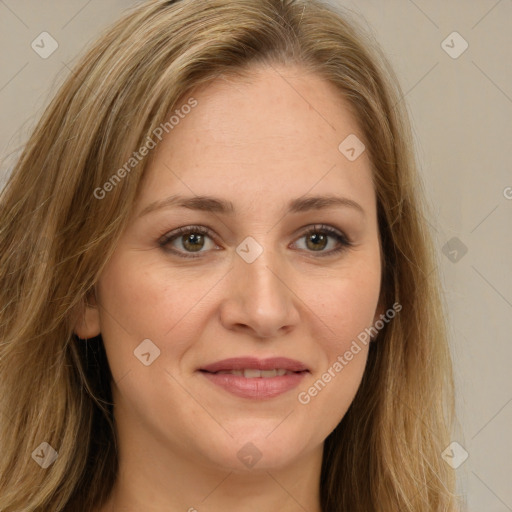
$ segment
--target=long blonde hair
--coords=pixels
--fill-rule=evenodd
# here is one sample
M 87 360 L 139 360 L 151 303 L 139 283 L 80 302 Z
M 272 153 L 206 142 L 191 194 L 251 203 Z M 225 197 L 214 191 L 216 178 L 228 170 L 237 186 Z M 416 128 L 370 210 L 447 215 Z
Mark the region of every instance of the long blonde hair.
M 125 227 L 151 156 L 145 158 L 101 200 L 95 194 L 181 103 L 191 89 L 223 75 L 250 77 L 252 63 L 299 65 L 334 84 L 351 105 L 361 127 L 373 168 L 383 260 L 381 304 L 388 306 L 398 301 L 404 308 L 379 334 L 370 351 L 363 381 L 346 415 L 325 442 L 320 491 L 323 511 L 436 512 L 456 510 L 454 473 L 440 456 L 449 443 L 454 417 L 453 381 L 444 310 L 432 241 L 424 217 L 428 214 L 414 156 L 411 132 L 399 85 L 380 50 L 347 17 L 318 0 L 148 0 L 127 13 L 103 34 L 81 59 L 42 116 L 0 196 L 0 471 L 0 508 L 1 512 L 89 510 L 104 503 L 117 476 L 117 451 L 110 390 L 110 372 L 100 336 L 85 343 L 74 336 L 74 324 Z M 35 448 L 51 453 L 46 443 L 58 452 L 57 459 L 45 470 L 33 461 Z

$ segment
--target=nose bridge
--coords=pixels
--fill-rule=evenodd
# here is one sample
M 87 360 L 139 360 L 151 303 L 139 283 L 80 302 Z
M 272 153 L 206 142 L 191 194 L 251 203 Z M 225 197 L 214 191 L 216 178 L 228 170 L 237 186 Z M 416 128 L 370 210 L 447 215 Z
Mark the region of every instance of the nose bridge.
M 269 337 L 277 334 L 282 327 L 289 326 L 297 320 L 297 316 L 294 306 L 293 294 L 286 282 L 290 274 L 286 266 L 286 261 L 282 261 L 278 252 L 265 246 L 253 237 L 247 237 L 238 246 L 236 250 L 237 254 L 233 270 L 236 285 L 231 290 L 236 290 L 234 299 L 237 305 L 235 317 L 230 318 L 238 324 L 244 324 L 257 332 L 260 336 Z M 259 237 L 259 240 L 265 239 L 266 244 L 270 244 L 271 236 L 268 232 L 266 236 Z
M 264 236 L 259 236 L 260 241 L 264 238 L 264 245 L 253 237 L 249 236 L 241 242 L 237 248 L 237 252 L 239 260 L 235 266 L 236 270 L 240 272 L 240 278 L 243 282 L 244 288 L 250 296 L 263 298 L 269 303 L 282 298 L 283 290 L 282 278 L 279 280 L 279 273 L 283 271 L 284 265 L 279 260 L 279 256 L 275 250 L 270 247 L 272 236 L 268 233 Z

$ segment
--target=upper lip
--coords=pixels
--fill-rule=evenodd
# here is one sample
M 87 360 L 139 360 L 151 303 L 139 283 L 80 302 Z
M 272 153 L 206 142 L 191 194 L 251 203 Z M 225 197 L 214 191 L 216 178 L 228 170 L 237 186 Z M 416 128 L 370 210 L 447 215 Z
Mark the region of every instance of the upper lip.
M 305 371 L 309 371 L 308 367 L 299 361 L 284 357 L 276 357 L 263 359 L 259 359 L 254 357 L 235 357 L 218 361 L 214 363 L 201 367 L 200 370 L 206 371 L 212 373 L 222 371 L 252 369 L 264 370 L 283 369 L 296 372 Z

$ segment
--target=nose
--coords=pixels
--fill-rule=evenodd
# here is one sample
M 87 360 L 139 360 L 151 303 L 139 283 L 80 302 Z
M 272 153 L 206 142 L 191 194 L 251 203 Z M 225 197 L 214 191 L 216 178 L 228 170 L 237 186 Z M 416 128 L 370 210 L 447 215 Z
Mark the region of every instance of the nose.
M 268 250 L 263 250 L 260 256 L 250 264 L 236 254 L 234 265 L 226 280 L 225 297 L 221 305 L 220 318 L 225 328 L 245 333 L 260 338 L 271 338 L 280 336 L 292 330 L 298 323 L 301 317 L 298 308 L 300 300 L 294 292 L 294 284 L 293 269 L 286 267 L 284 262 L 278 261 L 279 257 Z

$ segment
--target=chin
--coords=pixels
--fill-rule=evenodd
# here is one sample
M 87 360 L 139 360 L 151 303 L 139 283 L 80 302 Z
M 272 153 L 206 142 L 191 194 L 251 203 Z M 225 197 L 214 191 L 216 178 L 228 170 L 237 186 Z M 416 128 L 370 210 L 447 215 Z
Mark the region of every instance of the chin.
M 263 471 L 283 469 L 295 463 L 308 448 L 302 445 L 303 439 L 298 435 L 294 436 L 291 432 L 284 429 L 278 434 L 276 430 L 269 429 L 255 426 L 253 421 L 252 426 L 243 431 L 233 434 L 233 438 L 226 436 L 221 440 L 219 438 L 217 446 L 209 445 L 208 458 L 215 464 L 225 469 L 239 473 L 252 473 Z M 272 429 L 276 429 L 275 421 Z

